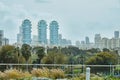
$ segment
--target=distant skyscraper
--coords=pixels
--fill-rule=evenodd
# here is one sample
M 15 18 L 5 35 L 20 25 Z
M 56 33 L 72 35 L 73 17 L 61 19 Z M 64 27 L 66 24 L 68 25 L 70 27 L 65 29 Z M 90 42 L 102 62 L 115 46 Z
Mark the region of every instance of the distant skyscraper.
M 25 19 L 22 23 L 22 43 L 25 44 L 31 44 L 31 28 L 32 24 L 31 26 L 31 21 L 27 19 Z
M 80 47 L 80 41 L 76 41 L 75 43 L 76 47 Z
M 59 46 L 63 45 L 62 44 L 62 34 L 59 34 L 58 38 L 59 42 L 58 40 L 59 43 Z
M 21 36 L 19 32 L 17 35 L 17 43 L 20 43 L 22 39 L 20 39 Z
M 95 44 L 96 49 L 97 48 L 101 48 L 101 38 L 100 34 L 95 34 L 95 40 L 94 38 Z
M 45 20 L 42 20 L 38 22 L 38 40 L 40 44 L 47 44 L 47 24 Z
M 0 30 L 0 46 L 2 46 L 2 42 L 4 34 L 3 30 Z
M 8 45 L 9 43 L 9 39 L 5 38 L 3 38 L 3 45 Z
M 68 44 L 68 45 L 72 45 L 72 44 L 71 40 L 67 40 Z
M 50 24 L 50 44 L 53 45 L 58 45 L 58 32 L 59 26 L 57 22 L 58 21 L 52 21 Z
M 119 31 L 114 31 L 114 38 L 119 38 Z
M 38 45 L 39 41 L 38 43 L 38 36 L 37 35 L 33 35 L 32 40 L 32 45 Z
M 62 39 L 62 46 L 67 46 L 68 42 L 67 44 L 67 39 Z
M 91 43 L 89 41 L 89 37 L 86 37 L 85 40 L 86 44 L 87 44 Z
M 17 35 L 17 43 L 22 44 L 22 27 L 20 25 L 19 29 L 19 33 Z
M 81 44 L 85 44 L 85 41 L 81 41 Z
M 111 46 L 112 50 L 114 48 L 116 48 L 116 40 L 117 39 L 113 38 L 111 40 Z
M 108 48 L 109 47 L 108 44 L 109 46 L 108 42 L 108 38 L 102 38 L 101 41 L 101 47 L 104 48 Z

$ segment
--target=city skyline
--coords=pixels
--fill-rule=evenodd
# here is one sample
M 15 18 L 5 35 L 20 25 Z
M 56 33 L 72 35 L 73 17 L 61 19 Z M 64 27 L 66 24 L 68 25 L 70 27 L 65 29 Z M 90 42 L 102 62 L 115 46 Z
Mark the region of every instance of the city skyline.
M 85 39 L 86 40 L 84 40 L 80 42 L 81 41 L 76 41 L 74 46 L 75 46 L 81 49 L 86 49 L 97 48 L 101 49 L 101 50 L 105 48 L 110 49 L 118 49 L 120 46 L 120 44 L 119 31 L 114 31 L 114 36 L 113 38 L 101 37 L 101 34 L 95 34 L 94 39 L 94 43 L 92 43 L 89 41 L 89 37 L 86 36 Z M 33 37 L 31 40 L 31 25 L 32 25 L 30 21 L 31 20 L 25 19 L 22 24 L 23 25 L 19 28 L 20 30 L 18 31 L 20 31 L 17 36 L 17 43 L 13 44 L 18 46 L 21 46 L 23 44 L 29 44 L 34 46 L 38 45 L 45 46 L 45 44 L 42 43 L 37 40 L 39 40 L 38 37 L 39 39 L 38 35 L 33 35 Z M 64 38 L 63 39 L 61 34 L 58 34 L 59 25 L 58 24 L 56 21 L 51 21 L 49 28 L 50 30 L 50 44 L 48 39 L 47 38 L 48 43 L 46 45 L 49 46 L 57 46 L 66 47 L 72 45 L 74 44 L 71 44 L 71 40 L 68 40 Z M 0 46 L 7 45 L 9 44 L 9 39 L 5 38 L 4 35 L 3 30 L 0 30 Z M 43 19 L 42 21 L 42 25 L 41 23 L 39 24 L 43 26 Z M 39 32 L 39 27 L 38 30 Z M 42 36 L 44 35 L 43 33 Z M 53 34 L 54 33 L 56 34 Z
M 2 19 L 0 22 L 0 29 L 3 30 L 4 30 L 5 34 L 4 34 L 8 39 L 9 37 L 10 42 L 14 42 L 17 41 L 16 36 L 19 30 L 22 20 L 26 19 L 27 17 L 32 23 L 32 34 L 35 35 L 37 34 L 37 22 L 42 19 L 47 21 L 48 22 L 47 24 L 54 20 L 58 21 L 60 29 L 59 30 L 60 34 L 62 34 L 64 38 L 66 38 L 72 40 L 72 43 L 76 43 L 74 42 L 78 40 L 80 41 L 84 40 L 85 37 L 88 36 L 91 42 L 94 42 L 94 35 L 97 34 L 101 34 L 102 37 L 106 37 L 110 38 L 114 37 L 114 31 L 120 31 L 120 1 L 118 0 L 102 0 L 98 1 L 94 0 L 70 0 L 72 1 L 66 0 L 29 0 L 29 1 L 28 5 L 27 2 L 28 0 L 22 0 L 18 1 L 14 0 L 9 1 L 7 0 L 1 0 L 0 3 L 0 18 Z

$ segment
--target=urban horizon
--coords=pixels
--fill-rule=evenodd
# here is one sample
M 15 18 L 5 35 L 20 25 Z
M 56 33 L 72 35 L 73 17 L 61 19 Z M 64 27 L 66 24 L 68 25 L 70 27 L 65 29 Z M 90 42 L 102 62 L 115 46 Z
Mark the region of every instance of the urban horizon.
M 87 36 L 84 39 L 80 41 L 80 40 L 76 40 L 74 44 L 72 41 L 70 40 L 71 41 L 71 45 L 74 45 L 78 47 L 80 46 L 80 44 L 95 44 L 96 42 L 95 42 L 95 39 L 97 35 L 97 37 L 101 37 L 99 38 L 100 39 L 102 40 L 102 39 L 119 39 L 119 35 L 120 35 L 119 33 L 119 31 L 114 31 L 114 36 L 110 38 L 107 37 L 101 36 L 101 34 L 98 33 L 94 35 L 94 38 L 93 37 L 94 41 L 93 42 L 91 42 L 90 38 L 89 38 L 89 36 Z M 49 29 L 50 30 L 50 28 L 49 28 L 50 26 L 49 26 L 50 24 L 46 24 L 46 27 L 48 28 L 46 29 L 47 31 L 46 32 L 47 35 L 46 35 L 47 37 L 46 38 L 48 40 L 46 44 L 51 44 L 49 42 L 50 39 L 48 37 L 50 37 L 50 35 L 47 34 L 48 32 L 51 32 L 47 30 L 47 29 Z M 38 35 L 33 35 L 30 33 L 31 34 L 31 38 L 32 40 L 31 40 L 31 43 L 32 43 L 32 41 L 34 41 L 34 37 L 36 38 L 37 37 L 37 40 L 35 40 L 35 42 L 39 42 Z M 62 34 L 59 33 L 59 30 L 58 30 L 59 35 L 58 36 L 60 35 L 62 39 L 65 39 L 66 40 L 67 39 L 62 37 Z M 4 36 L 4 34 L 5 32 L 2 30 L 1 31 L 3 31 L 3 35 L 5 39 L 9 39 Z M 14 43 L 18 43 L 17 38 L 16 38 L 16 42 L 13 43 L 12 44 L 14 44 Z M 43 21 L 43 20 L 41 20 L 39 21 L 38 24 L 40 23 L 40 21 Z M 19 26 L 19 31 L 21 31 Z M 39 32 L 37 32 L 39 34 Z M 11 44 L 10 42 L 9 44 Z M 10 38 L 9 41 L 10 41 Z M 76 45 L 79 45 L 79 46 Z M 21 24 L 21 25 L 23 25 Z M 16 34 L 16 35 L 18 35 Z M 86 38 L 88 38 L 86 39 Z M 26 20 L 26 19 L 25 19 Z M 52 21 L 51 21 L 52 22 Z M 58 23 L 59 24 L 59 23 Z M 31 25 L 32 25 L 32 24 Z M 38 25 L 39 26 L 39 25 Z M 38 28 L 37 29 L 38 29 Z M 60 29 L 60 28 L 59 28 Z M 37 30 L 38 31 L 38 30 Z M 19 33 L 18 33 L 19 34 Z M 88 39 L 88 40 L 87 40 Z
M 102 34 L 102 31 L 101 32 L 99 31 L 99 33 L 95 33 L 93 35 L 84 35 L 84 36 L 82 36 L 83 38 L 81 38 L 77 40 L 76 38 L 75 40 L 71 40 L 72 43 L 72 45 L 75 45 L 76 41 L 80 41 L 81 42 L 81 41 L 85 41 L 85 37 L 89 37 L 89 39 L 91 43 L 94 43 L 94 36 L 95 36 L 95 34 L 100 34 L 102 38 L 107 38 L 110 39 L 110 38 L 114 38 L 114 31 L 120 31 L 120 30 L 116 29 L 111 32 L 112 36 L 109 35 L 107 36 L 108 35 Z M 8 35 L 8 34 L 6 34 L 6 32 L 4 31 L 5 38 L 8 38 L 10 40 L 10 44 L 12 44 L 17 42 L 17 38 L 13 38 L 12 39 L 7 36 L 6 35 Z M 37 36 L 38 35 L 37 27 L 36 27 L 36 30 L 35 29 L 33 29 L 34 26 L 32 26 L 32 34 L 31 34 L 32 35 L 31 38 L 33 38 L 33 36 Z M 47 22 L 48 26 L 47 26 L 47 39 L 49 40 L 49 23 Z M 60 29 L 61 27 L 59 26 L 59 34 L 62 34 L 62 33 L 60 33 L 61 32 L 62 32 L 61 29 Z M 17 33 L 15 31 L 16 35 L 19 33 L 19 29 L 20 27 L 18 27 Z M 64 39 L 67 39 L 67 37 L 64 37 L 64 35 L 62 35 Z M 33 30 L 35 30 L 36 31 L 36 34 L 33 33 L 34 31 Z M 36 26 L 37 26 L 38 23 L 36 22 Z M 61 24 L 59 24 L 59 22 L 58 23 L 60 26 Z M 21 21 L 21 24 L 22 24 L 22 21 Z M 1 30 L 4 30 L 4 29 L 1 29 Z M 68 36 L 68 39 L 70 40 Z M 41 21 L 40 20 L 38 22 Z M 92 36 L 91 38 L 90 36 Z M 20 26 L 20 25 L 17 25 Z M 85 33 L 82 33 L 85 34 Z M 43 19 L 44 20 L 44 19 Z M 45 21 L 46 21 L 46 20 Z M 52 20 L 51 20 L 52 21 Z M 53 20 L 54 21 L 54 20 Z M 31 22 L 32 22 L 32 21 Z M 35 24 L 34 25 L 35 25 Z M 87 33 L 87 32 L 86 32 Z M 75 34 L 76 35 L 76 34 Z M 79 35 L 79 34 L 78 34 Z M 17 37 L 17 36 L 16 36 Z

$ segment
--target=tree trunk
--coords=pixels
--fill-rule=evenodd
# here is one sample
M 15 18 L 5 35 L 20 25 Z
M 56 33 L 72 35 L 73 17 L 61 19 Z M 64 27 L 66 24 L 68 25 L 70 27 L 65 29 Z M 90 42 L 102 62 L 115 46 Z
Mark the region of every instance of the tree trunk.
M 26 62 L 26 69 L 28 72 L 28 59 Z

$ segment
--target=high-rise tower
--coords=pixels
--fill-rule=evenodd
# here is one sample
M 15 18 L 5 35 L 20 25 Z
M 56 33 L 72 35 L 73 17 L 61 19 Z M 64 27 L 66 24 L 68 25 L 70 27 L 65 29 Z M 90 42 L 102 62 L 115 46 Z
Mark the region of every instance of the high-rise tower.
M 31 26 L 31 21 L 27 19 L 25 19 L 22 23 L 22 43 L 25 44 L 31 44 L 31 40 L 32 42 L 31 37 L 31 28 L 32 24 Z
M 58 32 L 59 26 L 57 21 L 52 21 L 50 24 L 50 44 L 53 45 L 58 45 Z
M 99 34 L 95 34 L 95 39 L 94 37 L 95 44 L 96 49 L 97 48 L 101 48 L 101 35 Z
M 119 31 L 114 31 L 114 38 L 119 38 Z
M 1 47 L 3 43 L 2 42 L 4 34 L 3 30 L 0 30 L 0 45 Z
M 85 37 L 85 40 L 86 44 L 90 44 L 89 37 Z
M 19 33 L 17 35 L 17 42 L 18 44 L 22 44 L 22 27 L 20 25 L 19 29 Z
M 41 44 L 47 44 L 47 24 L 45 20 L 40 20 L 38 23 L 38 42 Z

